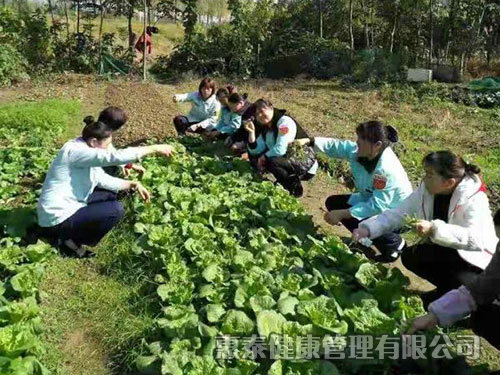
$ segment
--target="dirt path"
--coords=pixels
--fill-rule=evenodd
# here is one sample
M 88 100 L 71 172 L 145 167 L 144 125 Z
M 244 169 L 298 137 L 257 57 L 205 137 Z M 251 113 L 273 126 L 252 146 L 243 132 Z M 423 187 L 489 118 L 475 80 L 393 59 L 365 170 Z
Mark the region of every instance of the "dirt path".
M 105 95 L 105 106 L 113 105 L 121 107 L 126 109 L 129 119 L 126 126 L 115 135 L 115 143 L 118 145 L 125 145 L 145 141 L 154 137 L 161 139 L 175 134 L 172 124 L 173 105 L 172 100 L 167 100 L 164 95 L 157 89 L 157 85 L 153 83 L 147 83 L 128 81 L 110 84 L 107 88 Z

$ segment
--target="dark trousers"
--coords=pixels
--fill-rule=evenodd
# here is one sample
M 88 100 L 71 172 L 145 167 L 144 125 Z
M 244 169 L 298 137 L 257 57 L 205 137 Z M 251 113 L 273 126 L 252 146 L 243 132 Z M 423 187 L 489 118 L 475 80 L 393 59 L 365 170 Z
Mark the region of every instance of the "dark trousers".
M 475 277 L 483 271 L 479 268 L 470 264 L 461 258 L 456 249 L 449 248 L 430 243 L 424 243 L 415 246 L 409 247 L 403 252 L 401 259 L 403 264 L 406 268 L 422 278 L 427 280 L 436 286 L 435 296 L 439 297 L 450 290 L 458 288 L 462 285 L 467 284 Z
M 488 305 L 479 306 L 475 312 L 471 314 L 470 320 L 472 329 L 475 334 L 484 338 L 497 349 L 500 350 L 500 325 L 497 323 L 500 316 L 500 306 L 496 304 L 490 304 Z
M 231 141 L 234 143 L 240 142 L 244 142 L 247 143 L 248 141 L 248 133 L 245 129 L 243 125 L 235 132 L 235 133 L 231 135 Z M 257 135 L 256 133 L 256 137 L 257 139 Z
M 178 134 L 181 135 L 185 134 L 189 126 L 199 123 L 200 122 L 190 122 L 186 116 L 175 116 L 173 120 L 174 126 Z
M 284 157 L 275 157 L 273 158 L 268 158 L 266 161 L 266 170 L 271 173 L 275 177 L 277 182 L 281 185 L 287 190 L 291 192 L 297 188 L 297 185 L 301 185 L 301 181 L 306 181 L 311 179 L 315 176 L 313 174 L 307 173 L 305 175 L 299 176 L 297 173 L 297 169 L 289 159 Z M 254 167 L 257 167 L 257 157 L 252 157 L 251 162 Z
M 116 226 L 124 214 L 124 209 L 122 204 L 117 201 L 117 195 L 112 192 L 104 190 L 95 190 L 90 196 L 86 207 L 81 208 L 74 214 L 63 222 L 51 228 L 46 228 L 49 236 L 58 238 L 64 241 L 70 239 L 78 245 L 96 246 L 105 235 L 115 226 Z
M 397 249 L 401 246 L 403 240 L 399 234 L 394 232 L 395 233 L 389 233 L 372 240 L 375 247 L 384 255 L 389 255 L 395 252 L 401 253 L 401 251 Z M 328 211 L 348 209 L 348 208 L 353 207 L 347 202 L 352 195 L 349 194 L 345 195 L 334 195 L 327 198 L 325 204 Z M 364 220 L 359 220 L 355 218 L 349 218 L 341 221 L 342 224 L 351 232 L 358 228 L 359 224 Z

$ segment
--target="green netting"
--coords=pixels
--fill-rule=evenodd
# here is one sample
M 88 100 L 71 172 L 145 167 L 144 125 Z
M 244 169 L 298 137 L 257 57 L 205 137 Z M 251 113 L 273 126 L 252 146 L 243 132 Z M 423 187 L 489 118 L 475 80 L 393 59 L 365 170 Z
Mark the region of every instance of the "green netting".
M 103 54 L 101 60 L 99 68 L 99 75 L 112 74 L 127 74 L 131 71 L 131 66 L 123 61 L 115 58 L 108 54 Z
M 477 91 L 500 91 L 500 77 L 487 77 L 482 79 L 469 82 L 469 86 L 472 90 Z

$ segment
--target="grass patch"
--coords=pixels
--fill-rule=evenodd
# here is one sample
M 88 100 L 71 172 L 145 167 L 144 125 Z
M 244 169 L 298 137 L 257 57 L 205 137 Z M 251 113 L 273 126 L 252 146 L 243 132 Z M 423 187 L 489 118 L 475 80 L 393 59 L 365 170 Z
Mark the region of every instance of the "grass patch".
M 81 374 L 86 375 L 109 374 L 122 367 L 124 363 L 129 363 L 128 356 L 136 357 L 140 348 L 140 339 L 148 336 L 154 319 L 144 310 L 146 305 L 141 289 L 103 275 L 91 262 L 71 259 L 57 258 L 47 266 L 47 275 L 40 287 L 43 296 L 41 305 L 43 322 L 45 330 L 43 337 L 47 350 L 41 360 L 54 374 L 69 375 Z

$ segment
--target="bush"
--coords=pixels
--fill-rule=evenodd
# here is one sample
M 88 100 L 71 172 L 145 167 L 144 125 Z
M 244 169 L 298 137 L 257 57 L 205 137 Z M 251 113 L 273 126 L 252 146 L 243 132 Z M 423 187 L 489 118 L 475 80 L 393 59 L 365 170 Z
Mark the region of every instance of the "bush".
M 221 73 L 219 74 L 246 76 L 251 75 L 254 71 L 255 60 L 256 58 L 253 47 L 247 37 L 231 25 L 218 25 L 210 28 L 206 34 L 199 31 L 194 33 L 181 45 L 176 47 L 174 51 L 169 57 L 165 56 L 159 58 L 151 70 L 155 74 L 177 75 L 178 73 L 191 71 L 201 75 Z
M 26 72 L 26 64 L 23 58 L 19 52 L 12 46 L 8 44 L 0 44 L 0 86 L 7 86 L 30 78 Z

